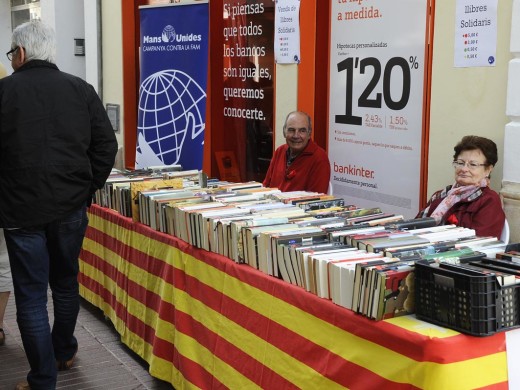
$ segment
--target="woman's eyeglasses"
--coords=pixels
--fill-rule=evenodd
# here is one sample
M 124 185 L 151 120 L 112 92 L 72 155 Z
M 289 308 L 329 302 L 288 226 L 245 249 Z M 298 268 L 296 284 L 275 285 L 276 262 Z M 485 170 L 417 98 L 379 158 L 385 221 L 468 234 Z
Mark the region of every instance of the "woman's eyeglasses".
M 479 163 L 475 161 L 471 161 L 467 162 L 462 160 L 456 160 L 452 162 L 453 167 L 456 169 L 461 169 L 465 167 L 466 166 L 471 170 L 475 170 L 482 166 L 486 166 L 488 164 L 483 163 Z

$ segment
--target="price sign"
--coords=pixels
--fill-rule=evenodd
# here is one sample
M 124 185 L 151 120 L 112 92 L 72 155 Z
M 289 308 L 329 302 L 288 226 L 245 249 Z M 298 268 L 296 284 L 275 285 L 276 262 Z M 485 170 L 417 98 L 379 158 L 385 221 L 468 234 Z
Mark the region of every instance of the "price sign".
M 333 2 L 331 9 L 330 93 L 329 102 L 329 155 L 332 166 L 332 182 L 335 194 L 341 194 L 348 198 L 352 197 L 353 203 L 365 207 L 379 206 L 411 218 L 417 213 L 419 202 L 422 133 L 423 127 L 424 62 L 427 0 L 416 1 L 412 0 L 373 0 L 350 2 Z M 368 178 L 363 172 L 373 172 Z
M 360 74 L 364 74 L 371 70 L 371 76 L 361 94 L 357 100 L 357 107 L 376 108 L 382 108 L 382 97 L 386 107 L 393 110 L 401 110 L 405 108 L 408 103 L 410 95 L 411 79 L 410 70 L 408 66 L 408 62 L 403 57 L 393 57 L 385 64 L 383 70 L 380 60 L 375 57 L 362 58 L 356 57 L 350 57 L 337 64 L 338 72 L 346 71 L 346 78 L 345 115 L 336 115 L 336 122 L 341 123 L 355 125 L 362 125 L 362 117 L 353 115 L 352 108 L 354 104 L 352 95 L 353 91 L 352 87 L 354 74 L 357 69 Z M 392 73 L 396 67 L 402 78 L 402 86 L 400 95 L 396 98 L 392 97 L 390 89 Z M 410 57 L 411 65 L 413 68 L 417 68 L 416 57 Z M 373 92 L 380 85 L 380 81 L 382 81 L 382 92 Z
M 497 28 L 498 26 L 497 19 L 497 0 L 456 0 L 456 7 L 455 30 L 455 54 L 454 63 L 455 67 L 496 66 L 496 61 Z

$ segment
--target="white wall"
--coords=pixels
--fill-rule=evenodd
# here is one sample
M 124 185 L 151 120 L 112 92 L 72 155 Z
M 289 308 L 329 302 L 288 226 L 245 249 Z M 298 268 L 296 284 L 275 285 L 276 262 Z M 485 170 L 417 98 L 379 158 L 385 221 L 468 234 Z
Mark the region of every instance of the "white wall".
M 11 46 L 11 35 L 12 31 L 11 26 L 10 0 L 0 0 L 0 61 L 4 66 L 8 74 L 12 74 L 12 69 L 10 63 L 5 55 L 6 52 L 10 50 Z
M 84 12 L 83 9 L 83 0 L 55 0 L 55 27 L 57 43 L 57 63 L 61 71 L 70 73 L 85 79 L 86 77 L 86 58 L 83 56 L 74 56 L 74 38 L 85 38 Z
M 286 143 L 285 137 L 283 135 L 283 127 L 287 114 L 292 111 L 297 110 L 298 106 L 297 95 L 298 97 L 298 65 L 294 64 L 286 64 L 282 65 L 276 64 L 275 71 L 276 71 L 275 100 L 275 115 L 274 132 L 275 136 L 274 143 L 275 148 Z
M 73 74 L 84 79 L 86 75 L 85 57 L 74 55 L 74 38 L 84 38 L 84 23 L 83 0 L 40 0 L 42 21 L 50 25 L 55 29 L 56 37 L 56 63 L 60 70 Z
M 123 95 L 123 77 L 122 26 L 122 18 L 121 1 L 101 1 L 102 33 L 101 47 L 102 57 L 102 69 L 103 99 L 104 103 L 120 104 L 120 133 L 115 133 L 120 147 L 124 146 L 124 119 L 123 114 L 124 110 Z M 88 2 L 93 0 L 84 0 Z
M 453 157 L 453 146 L 465 135 L 472 134 L 488 137 L 497 143 L 499 154 L 499 161 L 492 174 L 492 188 L 498 192 L 502 186 L 504 127 L 508 120 L 506 116 L 506 95 L 508 66 L 511 56 L 509 49 L 512 5 L 512 0 L 498 0 L 497 62 L 495 67 L 454 68 L 455 0 L 451 1 L 436 1 L 435 27 L 431 97 L 431 109 L 429 155 L 428 196 L 454 181 L 454 173 L 451 164 Z
M 84 20 L 84 24 L 85 28 L 84 33 L 86 50 L 85 73 L 85 80 L 92 85 L 102 98 L 102 89 L 100 83 L 100 65 L 101 58 L 99 49 L 101 45 L 99 38 L 101 22 L 99 19 L 99 0 L 83 0 Z

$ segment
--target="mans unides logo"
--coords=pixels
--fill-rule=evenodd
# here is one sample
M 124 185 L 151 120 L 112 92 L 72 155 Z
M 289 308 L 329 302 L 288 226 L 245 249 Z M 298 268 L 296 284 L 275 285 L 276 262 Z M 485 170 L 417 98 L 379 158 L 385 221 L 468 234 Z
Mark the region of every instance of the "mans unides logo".
M 175 39 L 175 30 L 173 26 L 169 25 L 168 25 L 163 29 L 162 36 L 162 41 L 166 43 L 169 42 L 173 42 Z
M 180 43 L 185 42 L 198 42 L 202 41 L 202 35 L 190 33 L 191 34 L 176 34 L 174 27 L 170 25 L 164 26 L 164 28 L 160 37 L 158 36 L 151 36 L 147 35 L 143 36 L 143 44 L 164 43 L 170 43 L 176 41 Z

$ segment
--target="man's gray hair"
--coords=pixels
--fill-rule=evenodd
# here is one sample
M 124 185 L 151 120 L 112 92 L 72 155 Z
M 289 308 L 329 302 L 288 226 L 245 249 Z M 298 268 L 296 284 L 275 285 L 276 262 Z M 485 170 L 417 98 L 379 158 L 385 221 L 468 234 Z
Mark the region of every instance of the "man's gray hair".
M 12 48 L 19 47 L 23 47 L 25 51 L 26 61 L 37 60 L 43 60 L 48 62 L 55 63 L 56 51 L 56 43 L 54 30 L 46 24 L 40 21 L 31 21 L 22 24 L 15 28 L 12 35 Z

